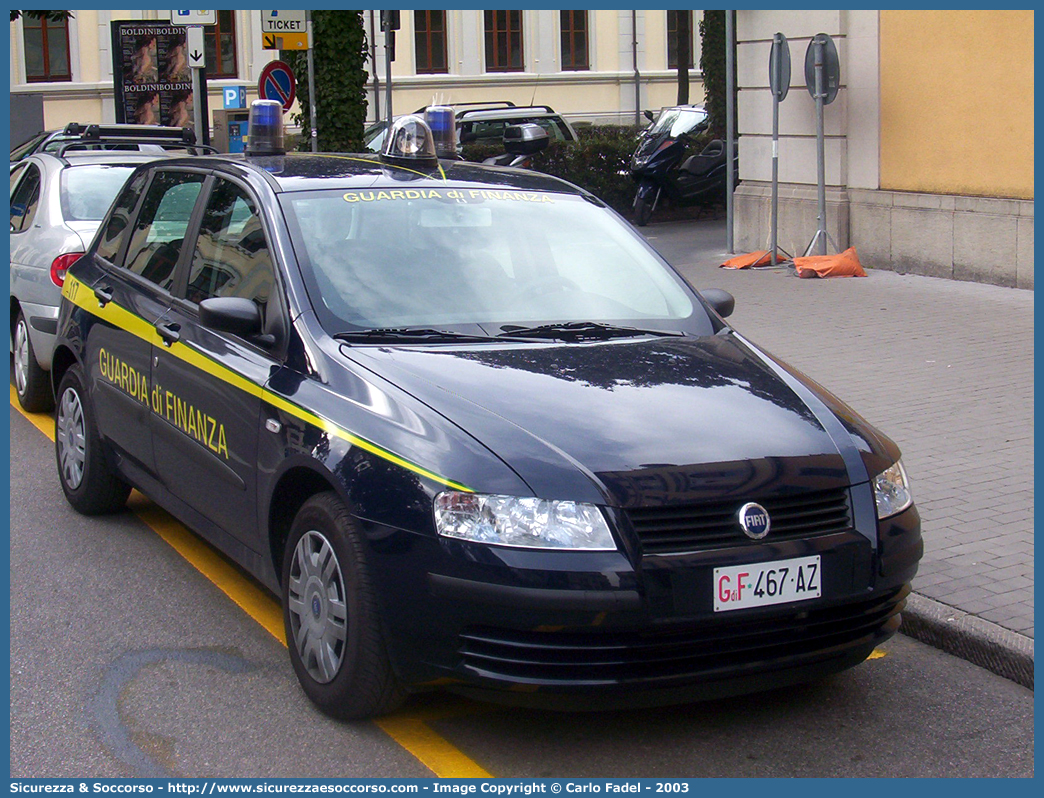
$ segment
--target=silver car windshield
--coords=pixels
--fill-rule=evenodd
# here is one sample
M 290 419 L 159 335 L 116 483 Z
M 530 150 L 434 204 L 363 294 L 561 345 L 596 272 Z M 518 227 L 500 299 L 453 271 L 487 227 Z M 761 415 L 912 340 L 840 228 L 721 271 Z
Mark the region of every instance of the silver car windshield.
M 699 317 L 697 332 L 709 332 L 709 321 L 685 285 L 633 231 L 611 212 L 577 196 L 533 191 L 428 187 L 415 189 L 371 189 L 340 192 L 299 192 L 282 195 L 283 207 L 296 230 L 293 242 L 307 275 L 313 304 L 326 325 L 343 329 L 479 324 L 489 331 L 503 325 L 576 320 L 672 329 L 694 326 L 682 320 Z
M 133 166 L 123 165 L 90 164 L 66 168 L 61 172 L 60 187 L 61 202 L 64 219 L 68 221 L 100 221 L 133 170 Z

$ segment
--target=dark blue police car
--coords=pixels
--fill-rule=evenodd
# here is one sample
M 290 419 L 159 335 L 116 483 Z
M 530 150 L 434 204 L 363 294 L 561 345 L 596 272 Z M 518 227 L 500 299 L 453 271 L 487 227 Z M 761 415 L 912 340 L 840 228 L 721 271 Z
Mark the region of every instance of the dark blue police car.
M 58 470 L 68 501 L 84 514 L 117 510 L 135 485 L 282 596 L 291 661 L 305 691 L 324 712 L 349 719 L 387 712 L 409 692 L 439 686 L 513 702 L 579 708 L 683 701 L 784 685 L 853 667 L 894 632 L 922 551 L 920 525 L 895 444 L 820 387 L 755 347 L 723 321 L 733 307 L 727 293 L 693 291 L 643 239 L 593 195 L 546 175 L 437 160 L 428 127 L 413 116 L 397 122 L 382 156 L 285 155 L 260 125 L 250 132 L 254 155 L 166 160 L 138 168 L 113 206 L 90 250 L 66 277 L 54 361 Z

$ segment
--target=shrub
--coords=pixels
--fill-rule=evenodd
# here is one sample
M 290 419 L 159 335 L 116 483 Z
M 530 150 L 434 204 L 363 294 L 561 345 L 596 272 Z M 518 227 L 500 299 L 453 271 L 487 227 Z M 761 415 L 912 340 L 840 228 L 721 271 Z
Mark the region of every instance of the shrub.
M 568 143 L 552 140 L 544 151 L 534 157 L 533 169 L 564 179 L 586 189 L 619 212 L 629 215 L 636 187 L 630 176 L 629 163 L 636 145 L 637 128 L 633 126 L 605 125 L 590 125 L 578 129 L 578 142 Z M 468 144 L 463 147 L 463 155 L 466 160 L 479 162 L 504 151 L 502 145 Z
M 577 128 L 579 140 L 573 144 L 552 140 L 547 148 L 533 158 L 533 169 L 564 179 L 589 191 L 618 212 L 627 216 L 631 215 L 636 185 L 630 174 L 630 160 L 636 146 L 638 128 L 630 125 L 593 125 Z M 503 146 L 490 144 L 468 144 L 463 146 L 463 156 L 466 160 L 478 162 L 504 152 Z M 687 149 L 685 157 L 700 151 L 709 142 L 710 136 L 706 131 L 694 139 Z

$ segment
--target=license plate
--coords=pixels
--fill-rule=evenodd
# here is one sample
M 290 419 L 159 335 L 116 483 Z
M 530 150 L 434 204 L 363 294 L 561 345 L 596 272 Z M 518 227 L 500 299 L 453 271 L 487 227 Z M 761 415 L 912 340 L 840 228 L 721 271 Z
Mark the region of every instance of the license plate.
M 820 555 L 765 563 L 714 568 L 714 611 L 719 612 L 812 599 L 821 597 Z

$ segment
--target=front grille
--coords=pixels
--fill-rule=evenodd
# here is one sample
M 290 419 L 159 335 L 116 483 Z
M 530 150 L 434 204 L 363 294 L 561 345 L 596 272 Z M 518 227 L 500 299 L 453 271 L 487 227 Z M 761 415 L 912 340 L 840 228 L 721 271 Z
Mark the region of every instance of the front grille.
M 463 666 L 478 675 L 527 683 L 564 684 L 627 683 L 716 677 L 728 671 L 770 669 L 786 658 L 812 659 L 863 642 L 876 644 L 896 631 L 908 586 L 873 600 L 805 611 L 792 609 L 783 613 L 739 620 L 718 618 L 679 633 L 606 632 L 526 632 L 487 628 L 470 628 L 461 634 L 459 652 Z
M 750 543 L 738 523 L 738 510 L 747 500 L 733 500 L 672 507 L 631 508 L 626 511 L 646 554 L 663 554 L 687 552 L 704 548 Z M 772 521 L 766 542 L 824 535 L 852 529 L 852 522 L 847 488 L 768 499 L 754 499 L 769 512 Z

